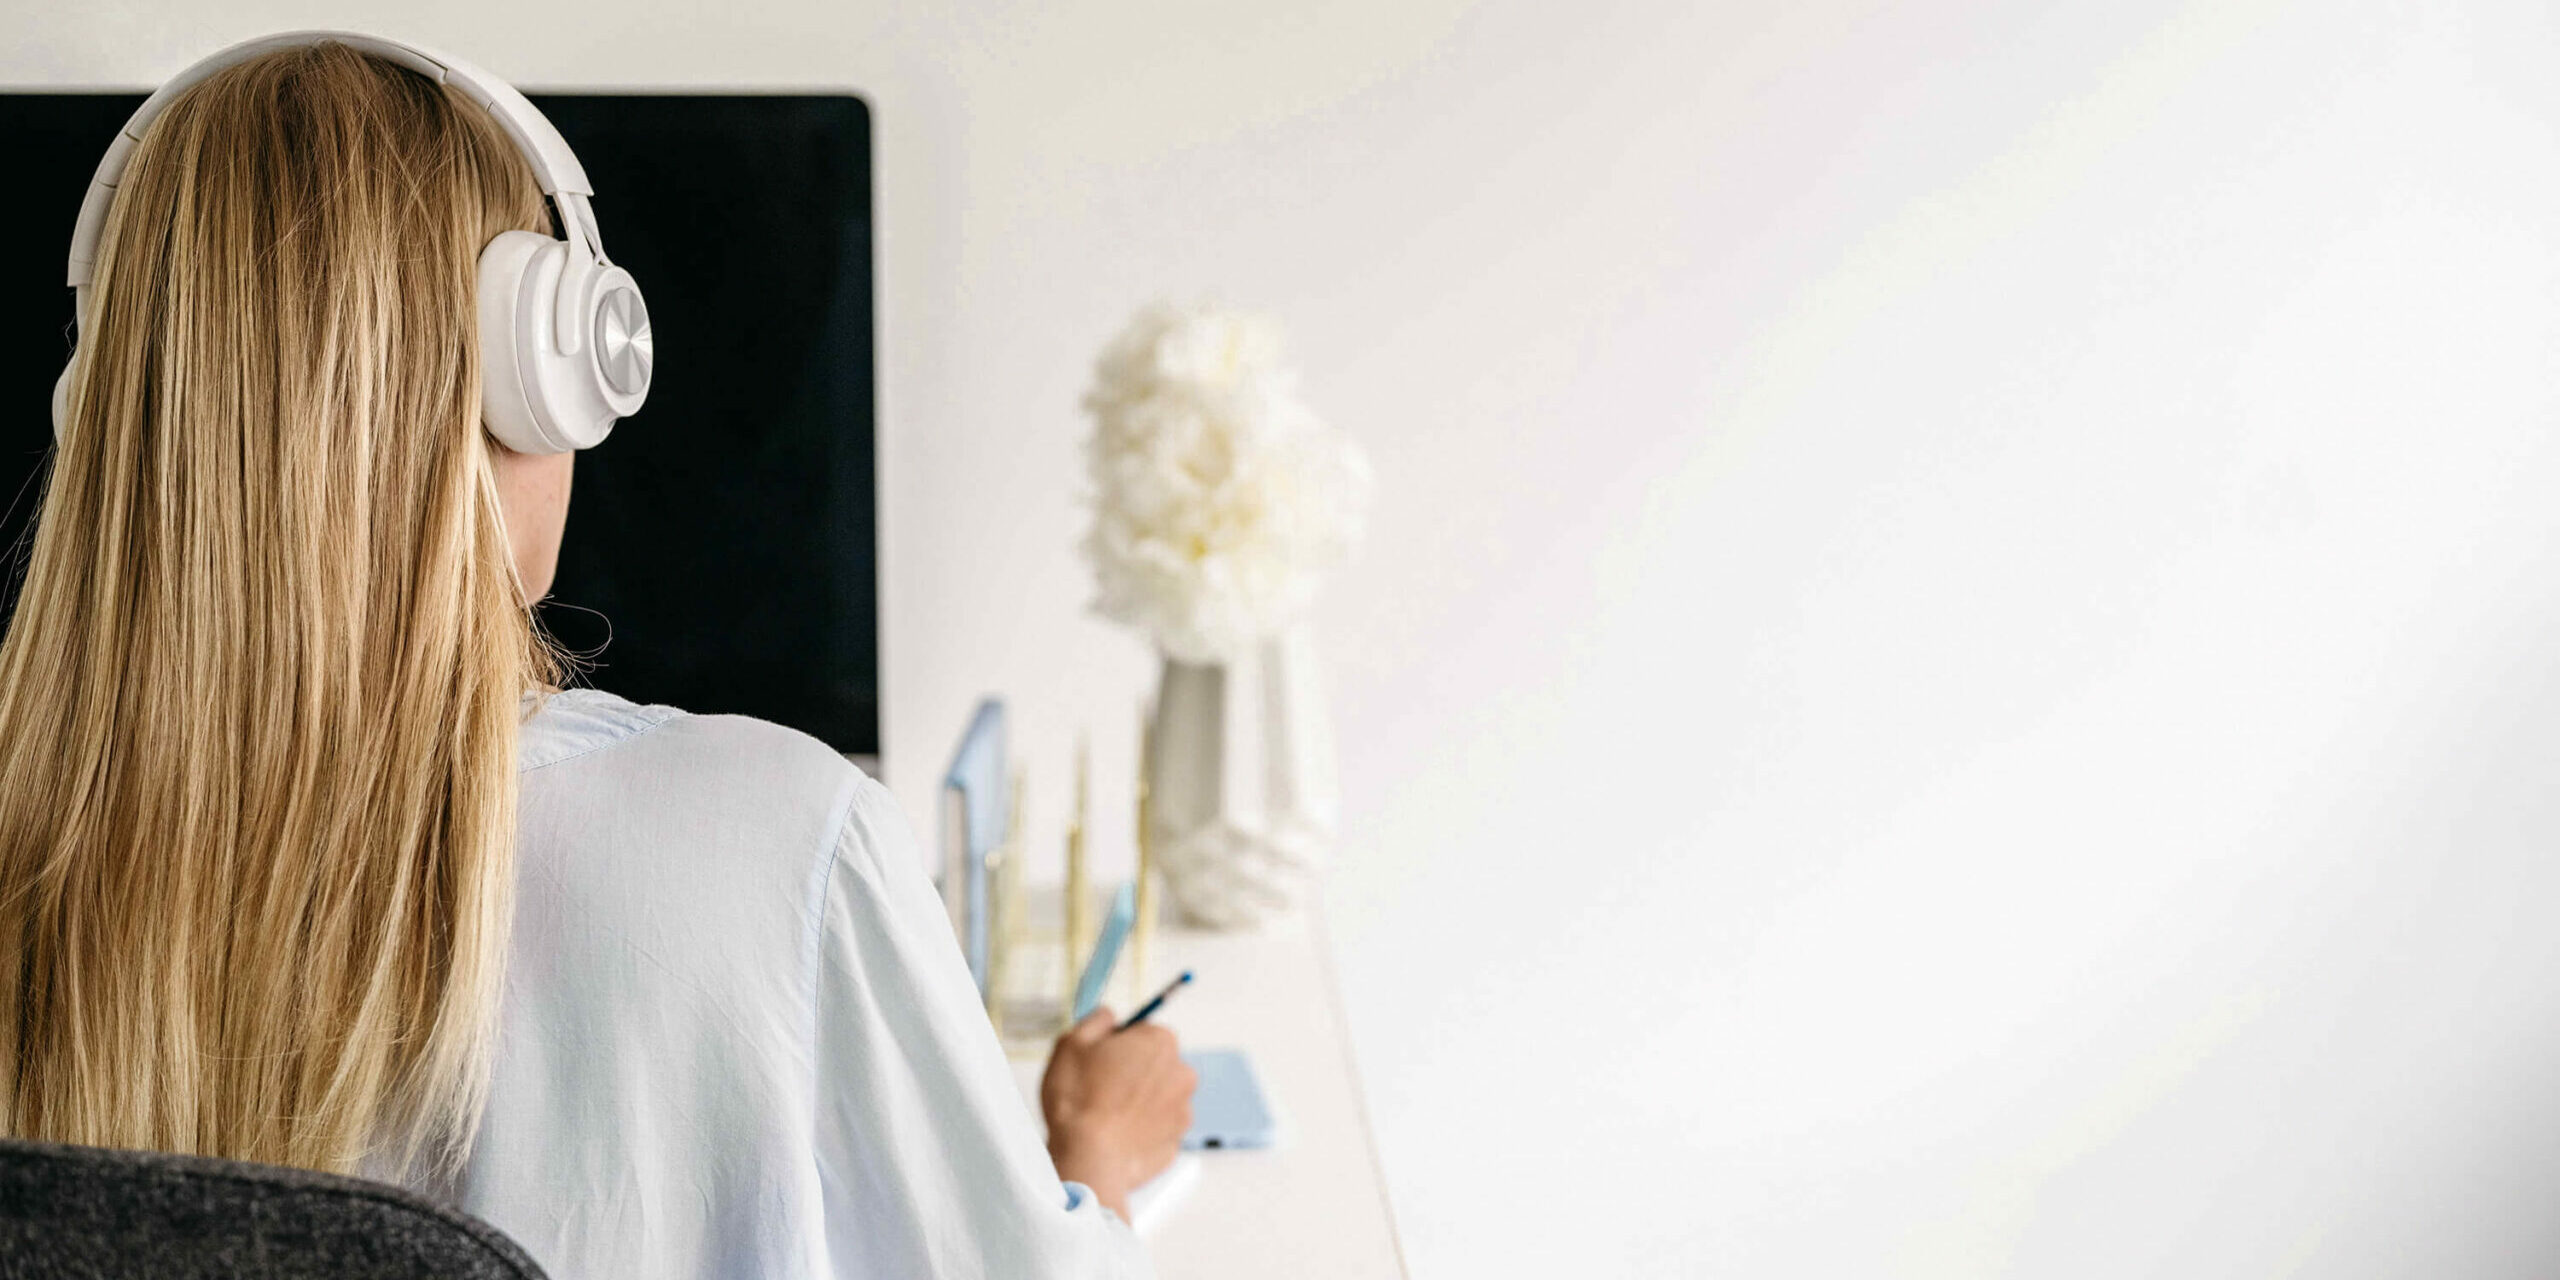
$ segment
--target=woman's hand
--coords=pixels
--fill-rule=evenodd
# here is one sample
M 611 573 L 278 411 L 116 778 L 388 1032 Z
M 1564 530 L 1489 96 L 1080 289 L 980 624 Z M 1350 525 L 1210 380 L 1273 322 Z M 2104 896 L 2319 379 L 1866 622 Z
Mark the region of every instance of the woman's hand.
M 1107 1206 L 1127 1221 L 1129 1192 L 1161 1172 L 1179 1153 L 1181 1139 L 1189 1127 L 1196 1074 L 1178 1055 L 1176 1036 L 1160 1025 L 1147 1022 L 1120 1032 L 1109 1010 L 1098 1009 L 1057 1040 L 1041 1084 L 1041 1105 L 1048 1127 L 1050 1153 L 1061 1179 L 1084 1183 Z

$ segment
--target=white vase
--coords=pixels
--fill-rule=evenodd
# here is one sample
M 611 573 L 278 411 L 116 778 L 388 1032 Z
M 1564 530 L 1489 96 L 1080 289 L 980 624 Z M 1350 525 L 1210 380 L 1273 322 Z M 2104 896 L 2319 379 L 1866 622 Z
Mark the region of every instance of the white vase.
M 1291 912 L 1312 893 L 1335 840 L 1338 809 L 1333 745 L 1311 643 L 1303 628 L 1292 628 L 1225 664 L 1203 665 L 1165 659 L 1155 703 L 1147 763 L 1149 835 L 1165 888 L 1184 917 L 1193 924 L 1222 929 L 1250 929 Z

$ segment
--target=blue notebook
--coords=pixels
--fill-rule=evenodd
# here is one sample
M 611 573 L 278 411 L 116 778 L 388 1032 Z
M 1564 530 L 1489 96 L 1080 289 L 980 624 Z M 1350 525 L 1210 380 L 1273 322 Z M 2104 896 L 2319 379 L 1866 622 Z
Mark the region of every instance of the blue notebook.
M 1098 1007 L 1116 962 L 1135 920 L 1135 881 L 1123 885 L 1115 895 L 1097 938 L 1095 947 L 1077 983 L 1070 1022 L 1080 1022 Z

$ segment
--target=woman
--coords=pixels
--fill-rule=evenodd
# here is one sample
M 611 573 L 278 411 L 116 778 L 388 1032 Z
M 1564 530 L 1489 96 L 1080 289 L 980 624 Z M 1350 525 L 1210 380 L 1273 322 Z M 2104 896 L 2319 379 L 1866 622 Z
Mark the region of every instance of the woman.
M 459 94 L 387 60 L 324 43 L 259 56 L 186 89 L 147 130 L 114 197 L 90 286 L 59 446 L 17 614 L 0 649 L 0 987 L 20 995 L 0 1029 L 8 1133 L 52 1140 L 213 1154 L 389 1177 L 447 1196 L 516 1236 L 555 1276 L 1060 1275 L 1143 1271 L 1124 1196 L 1169 1161 L 1187 1120 L 1190 1079 L 1166 1033 L 1092 1019 L 1060 1040 L 1043 1087 L 1046 1157 L 888 795 L 815 740 L 766 723 L 638 706 L 591 691 L 553 692 L 559 669 L 528 615 L 552 577 L 575 455 L 514 455 L 483 434 L 473 287 L 480 248 L 506 229 L 548 229 L 541 193 L 513 143 Z

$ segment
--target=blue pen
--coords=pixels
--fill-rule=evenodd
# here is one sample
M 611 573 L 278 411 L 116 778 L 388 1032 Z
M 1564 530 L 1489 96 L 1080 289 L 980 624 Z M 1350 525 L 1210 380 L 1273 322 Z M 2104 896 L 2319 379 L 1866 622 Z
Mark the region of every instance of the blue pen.
M 1115 1030 L 1124 1030 L 1142 1023 L 1157 1011 L 1175 991 L 1193 981 L 1193 971 L 1186 970 L 1141 1007 Z

